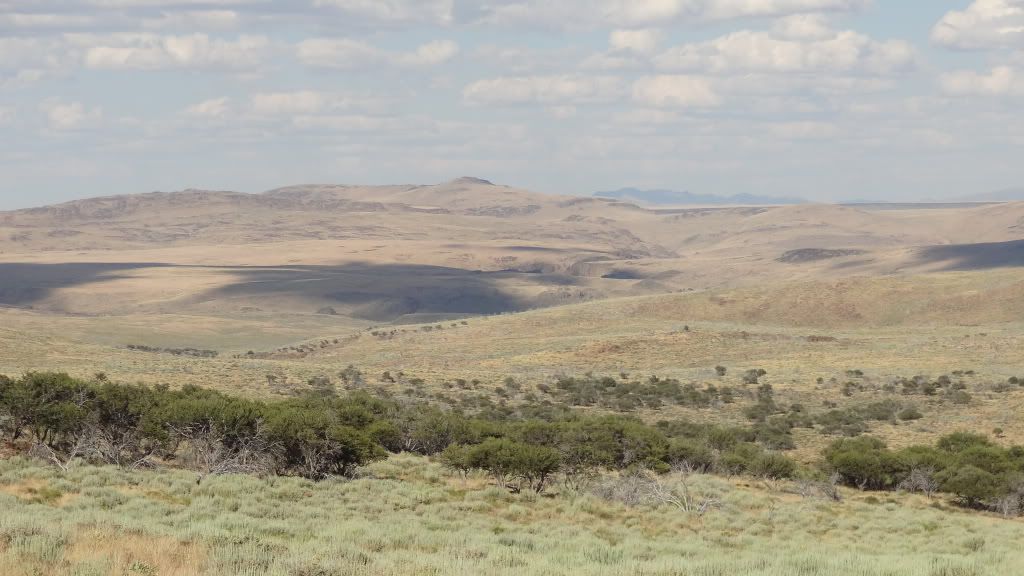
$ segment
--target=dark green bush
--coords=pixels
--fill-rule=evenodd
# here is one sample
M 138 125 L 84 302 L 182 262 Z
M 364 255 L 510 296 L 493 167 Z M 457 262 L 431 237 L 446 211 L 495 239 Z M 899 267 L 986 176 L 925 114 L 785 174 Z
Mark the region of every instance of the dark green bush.
M 831 444 L 825 451 L 826 462 L 831 469 L 839 474 L 845 483 L 864 489 L 892 489 L 898 484 L 904 471 L 903 463 L 893 453 L 888 450 L 884 442 L 875 438 L 862 436 L 857 438 L 842 439 Z
M 796 471 L 796 464 L 790 459 L 780 454 L 771 452 L 766 452 L 753 459 L 747 469 L 748 473 L 753 476 L 762 478 L 777 479 L 792 478 Z
M 671 404 L 701 408 L 710 406 L 717 401 L 732 401 L 732 390 L 722 391 L 711 385 L 702 390 L 691 383 L 684 384 L 675 379 L 665 379 L 654 376 L 645 381 L 629 381 L 624 378 L 600 377 L 588 374 L 582 377 L 561 376 L 557 379 L 553 388 L 543 385 L 542 391 L 551 392 L 561 401 L 573 406 L 600 406 L 604 408 L 621 412 L 630 412 L 641 408 L 658 409 L 667 404 Z
M 896 416 L 901 420 L 906 421 L 917 420 L 923 418 L 923 414 L 918 408 L 911 406 L 902 409 Z
M 956 432 L 938 439 L 936 446 L 941 450 L 955 454 L 959 453 L 970 448 L 979 447 L 987 447 L 992 446 L 992 442 L 985 436 L 980 434 L 965 432 Z
M 561 457 L 558 451 L 544 446 L 536 446 L 505 439 L 492 438 L 470 448 L 466 452 L 467 463 L 473 467 L 485 470 L 491 474 L 499 485 L 513 488 L 517 491 L 524 486 L 532 489 L 538 493 L 542 492 L 548 481 L 560 468 Z M 459 460 L 458 454 L 449 453 L 449 457 Z
M 972 507 L 978 507 L 985 501 L 996 497 L 1000 494 L 1002 486 L 996 475 L 971 465 L 946 469 L 938 474 L 938 480 L 943 491 L 957 495 L 965 506 Z
M 675 467 L 681 467 L 692 471 L 703 472 L 711 471 L 715 462 L 714 452 L 708 445 L 692 439 L 678 438 L 672 440 L 669 446 L 667 457 L 669 464 Z
M 947 393 L 947 398 L 955 404 L 962 405 L 966 405 L 970 403 L 972 399 L 972 396 L 964 390 L 953 390 Z
M 858 436 L 868 431 L 867 425 L 862 416 L 855 411 L 845 410 L 830 410 L 820 414 L 815 417 L 815 423 L 819 426 L 822 433 L 833 435 L 840 435 L 852 437 Z

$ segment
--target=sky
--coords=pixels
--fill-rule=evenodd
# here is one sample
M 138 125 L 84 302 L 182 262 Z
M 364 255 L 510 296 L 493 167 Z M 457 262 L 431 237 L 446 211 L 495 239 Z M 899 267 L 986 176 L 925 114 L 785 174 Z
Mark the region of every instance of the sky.
M 698 193 L 802 196 L 817 201 L 942 199 L 1024 185 L 1024 0 L 0 0 L 0 210 L 93 196 L 191 188 L 256 192 L 298 183 L 421 184 L 472 176 L 544 192 L 578 194 L 628 187 L 686 190 Z

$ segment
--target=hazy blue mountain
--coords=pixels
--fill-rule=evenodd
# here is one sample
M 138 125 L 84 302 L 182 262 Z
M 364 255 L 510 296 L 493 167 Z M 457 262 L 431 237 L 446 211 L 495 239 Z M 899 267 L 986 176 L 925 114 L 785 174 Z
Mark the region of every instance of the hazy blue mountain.
M 593 195 L 598 197 L 630 200 L 653 205 L 782 205 L 808 203 L 806 199 L 791 197 L 780 197 L 762 196 L 750 194 L 740 194 L 729 196 L 721 196 L 709 194 L 696 194 L 688 192 L 665 190 L 644 190 L 633 188 L 625 188 L 614 191 L 597 192 Z
M 1004 189 L 992 192 L 973 195 L 956 198 L 955 200 L 965 202 L 995 202 L 1018 201 L 1024 201 L 1024 186 L 1017 188 L 1012 188 Z

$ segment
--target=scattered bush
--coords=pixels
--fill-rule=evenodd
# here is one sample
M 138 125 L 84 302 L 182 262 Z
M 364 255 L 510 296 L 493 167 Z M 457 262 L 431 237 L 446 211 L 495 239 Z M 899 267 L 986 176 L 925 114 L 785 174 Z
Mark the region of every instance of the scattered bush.
M 491 438 L 465 451 L 467 462 L 471 467 L 485 470 L 492 475 L 499 486 L 511 488 L 516 492 L 520 491 L 524 486 L 532 489 L 537 493 L 542 492 L 548 481 L 559 469 L 561 460 L 560 452 L 545 446 L 538 446 L 517 442 L 503 438 Z
M 839 440 L 825 450 L 826 467 L 839 475 L 842 482 L 865 489 L 887 490 L 896 488 L 922 492 L 929 496 L 939 490 L 956 495 L 962 506 L 1000 511 L 1005 515 L 1015 515 L 1024 511 L 1024 447 L 1003 448 L 994 444 L 985 436 L 971 433 L 959 432 L 939 438 L 936 447 L 914 446 L 895 452 L 890 451 L 881 440 L 868 437 Z
M 743 374 L 742 379 L 743 383 L 750 385 L 759 383 L 759 379 L 767 374 L 766 370 L 760 369 L 749 369 Z
M 541 391 L 553 393 L 559 400 L 573 406 L 597 406 L 620 412 L 628 412 L 643 408 L 657 409 L 666 404 L 671 404 L 701 408 L 710 406 L 716 402 L 732 402 L 733 392 L 728 388 L 719 388 L 709 385 L 703 390 L 690 383 L 684 384 L 675 379 L 664 379 L 654 376 L 645 381 L 628 381 L 624 378 L 598 377 L 589 374 L 582 377 L 574 377 L 562 376 L 557 379 L 553 388 L 543 385 L 539 387 Z
M 900 420 L 907 421 L 917 420 L 923 418 L 923 415 L 921 411 L 915 407 L 911 406 L 901 409 L 897 416 Z
M 580 486 L 602 470 L 643 470 L 666 473 L 674 466 L 694 470 L 773 475 L 792 473 L 783 456 L 766 457 L 762 447 L 749 442 L 760 441 L 772 447 L 781 443 L 768 437 L 788 434 L 788 428 L 772 420 L 762 429 L 722 428 L 679 421 L 650 426 L 637 419 L 615 415 L 584 415 L 548 403 L 515 409 L 480 401 L 475 417 L 422 402 L 401 402 L 356 391 L 340 397 L 326 376 L 311 379 L 312 390 L 304 396 L 283 401 L 263 402 L 238 398 L 190 385 L 174 392 L 165 387 L 127 386 L 104 381 L 86 382 L 56 373 L 30 373 L 16 380 L 0 376 L 0 430 L 10 441 L 64 468 L 79 460 L 132 468 L 167 461 L 196 470 L 201 478 L 211 474 L 244 473 L 295 475 L 315 480 L 352 474 L 359 466 L 384 457 L 388 451 L 435 455 L 454 471 L 487 470 L 498 484 L 514 489 L 544 490 L 556 473 L 561 473 L 568 485 Z M 363 380 L 360 372 L 350 366 L 338 376 L 350 384 Z M 649 387 L 674 389 L 670 381 L 651 379 Z
M 765 452 L 754 458 L 748 467 L 747 472 L 752 476 L 771 479 L 781 479 L 793 477 L 796 471 L 796 464 L 790 459 L 777 453 Z
M 176 356 L 183 356 L 199 358 L 216 358 L 220 354 L 216 351 L 212 350 L 189 348 L 167 348 L 153 347 L 144 345 L 132 344 L 127 344 L 127 349 L 135 351 L 168 354 Z

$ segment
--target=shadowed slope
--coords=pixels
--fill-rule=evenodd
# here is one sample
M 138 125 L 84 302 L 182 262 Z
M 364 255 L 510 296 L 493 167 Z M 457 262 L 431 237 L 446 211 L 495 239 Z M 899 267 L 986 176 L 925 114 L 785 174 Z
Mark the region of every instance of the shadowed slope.
M 107 282 L 128 277 L 121 272 L 148 268 L 163 267 L 168 265 L 156 263 L 120 263 L 86 262 L 51 264 L 29 263 L 0 263 L 0 305 L 13 306 L 29 306 L 45 300 L 58 290 L 65 288 L 97 283 Z
M 1015 241 L 987 243 L 932 246 L 921 249 L 918 254 L 922 261 L 928 263 L 944 263 L 947 270 L 975 270 L 1010 267 L 1019 267 L 1024 266 L 1024 239 Z

